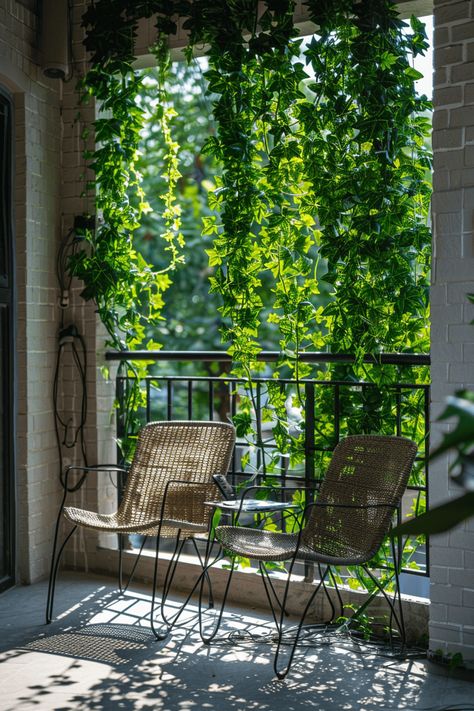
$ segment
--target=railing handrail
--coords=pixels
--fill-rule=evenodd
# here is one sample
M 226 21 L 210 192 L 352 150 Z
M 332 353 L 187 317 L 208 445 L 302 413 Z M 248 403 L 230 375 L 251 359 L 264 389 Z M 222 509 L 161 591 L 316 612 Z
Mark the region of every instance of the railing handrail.
M 224 351 L 196 351 L 138 350 L 134 351 L 124 350 L 122 351 L 106 351 L 105 358 L 109 361 L 141 361 L 145 360 L 152 361 L 227 362 L 232 363 L 233 357 Z M 379 354 L 367 354 L 362 359 L 364 363 L 387 365 L 411 365 L 415 366 L 430 365 L 431 361 L 430 354 L 408 353 L 381 353 Z M 355 363 L 357 359 L 354 355 L 339 353 L 315 352 L 305 352 L 298 355 L 299 362 L 312 363 Z M 277 362 L 281 357 L 281 353 L 277 351 L 262 351 L 255 357 L 258 362 Z
M 294 385 L 317 384 L 320 386 L 358 388 L 380 388 L 380 384 L 372 381 L 356 380 L 341 380 L 337 379 L 327 380 L 317 380 L 311 377 L 298 379 L 292 378 L 280 378 L 276 381 L 268 376 L 257 376 L 252 378 L 252 382 L 256 384 L 262 384 L 270 382 L 276 382 L 287 385 Z M 148 382 L 162 381 L 167 382 L 192 382 L 233 383 L 237 384 L 246 382 L 245 377 L 236 377 L 226 374 L 218 376 L 202 376 L 190 374 L 184 375 L 169 375 L 160 373 L 152 375 L 145 375 L 139 379 L 145 383 Z M 430 387 L 428 383 L 414 383 L 406 380 L 406 382 L 386 383 L 382 386 L 387 389 L 411 389 L 418 390 L 427 389 Z M 133 380 L 136 378 L 135 374 L 116 375 L 117 380 L 123 382 Z

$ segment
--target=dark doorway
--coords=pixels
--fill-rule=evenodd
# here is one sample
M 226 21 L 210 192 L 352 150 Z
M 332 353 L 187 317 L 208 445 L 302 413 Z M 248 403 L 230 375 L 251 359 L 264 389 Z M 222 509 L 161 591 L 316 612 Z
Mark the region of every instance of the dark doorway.
M 13 309 L 14 305 L 13 294 L 13 217 L 12 213 L 13 133 L 13 105 L 9 94 L 0 86 L 0 591 L 14 584 L 15 580 L 14 542 L 15 520 L 14 471 L 14 408 Z

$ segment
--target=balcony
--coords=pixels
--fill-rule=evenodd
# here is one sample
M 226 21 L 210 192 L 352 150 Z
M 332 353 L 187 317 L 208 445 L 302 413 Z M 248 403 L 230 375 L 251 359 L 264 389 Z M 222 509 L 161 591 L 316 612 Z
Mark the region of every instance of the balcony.
M 229 475 L 230 482 L 238 487 L 246 482 L 259 483 L 266 477 L 264 462 L 277 459 L 279 466 L 270 474 L 273 481 L 295 492 L 303 486 L 318 486 L 336 443 L 345 435 L 373 431 L 407 436 L 417 439 L 419 451 L 411 480 L 398 515 L 399 520 L 416 511 L 427 497 L 428 463 L 425 455 L 429 440 L 429 386 L 416 382 L 418 375 L 429 364 L 429 355 L 385 354 L 377 367 L 386 370 L 386 383 L 381 386 L 349 377 L 336 379 L 275 380 L 262 373 L 254 380 L 256 409 L 253 413 L 254 435 L 238 437 Z M 245 383 L 226 374 L 227 353 L 115 352 L 105 356 L 110 363 L 147 360 L 148 372 L 141 384 L 145 397 L 138 414 L 141 424 L 152 420 L 183 419 L 238 419 L 241 395 L 245 392 Z M 404 605 L 411 641 L 418 640 L 427 634 L 429 583 L 429 558 L 426 545 L 404 547 L 403 556 L 402 591 L 406 597 Z M 262 416 L 269 383 L 279 388 L 292 416 L 290 422 L 298 442 L 298 457 L 291 458 L 288 453 L 280 453 L 272 433 L 272 421 L 265 422 Z M 97 538 L 89 535 L 67 559 L 70 566 L 115 574 L 118 555 L 117 537 L 101 535 Z M 122 442 L 133 426 L 126 406 L 133 376 L 129 369 L 119 368 L 115 381 L 117 440 Z M 108 479 L 96 488 L 92 481 L 75 493 L 78 500 L 92 498 L 91 508 L 98 507 L 101 511 L 114 510 L 120 490 L 120 480 L 114 487 Z M 264 608 L 265 600 L 258 575 L 252 575 L 252 567 L 236 574 L 242 583 L 234 587 L 233 603 L 243 605 L 259 604 Z M 357 570 L 343 570 L 339 580 L 345 604 L 359 606 L 364 598 Z M 184 590 L 195 572 L 197 563 L 190 546 L 176 577 L 177 588 Z M 332 356 L 328 354 L 306 354 L 305 358 L 323 370 L 327 365 L 349 368 L 352 360 L 349 356 Z M 132 535 L 124 544 L 124 563 L 126 572 L 132 570 L 142 539 Z M 307 564 L 296 570 L 295 586 L 311 586 L 318 577 L 318 569 Z M 150 580 L 152 575 L 152 554 L 146 547 L 137 571 L 138 580 Z M 300 422 L 301 413 L 290 409 L 293 396 L 298 387 L 305 412 L 305 423 Z M 330 405 L 330 426 L 321 431 L 321 413 L 318 409 L 323 401 L 326 408 Z M 379 565 L 382 570 L 391 563 L 388 549 L 380 556 Z M 203 372 L 203 365 L 215 371 L 220 363 L 221 375 L 197 375 Z M 262 360 L 272 361 L 277 354 L 262 353 Z M 383 601 L 373 614 L 385 614 Z M 271 522 L 281 528 L 283 522 L 275 516 Z M 316 612 L 323 618 L 325 613 L 324 606 Z M 169 558 L 170 552 L 165 549 L 164 556 Z M 275 573 L 277 587 L 281 583 Z M 182 366 L 178 374 L 176 363 Z M 381 425 L 382 412 L 386 417 Z
M 8 590 L 1 599 L 3 660 L 17 656 L 20 666 L 2 668 L 15 693 L 11 706 L 27 706 L 32 698 L 38 708 L 61 708 L 65 697 L 53 696 L 53 689 L 68 689 L 75 668 L 81 676 L 94 662 L 84 660 L 76 646 L 77 668 L 69 655 L 23 655 L 22 647 L 47 633 L 40 623 L 44 607 L 44 580 L 48 573 L 55 517 L 61 496 L 61 457 L 57 445 L 51 393 L 58 352 L 58 332 L 73 324 L 85 342 L 90 370 L 87 376 L 90 396 L 86 440 L 89 461 L 99 461 L 116 448 L 109 425 L 113 387 L 95 376 L 103 365 L 104 334 L 97 325 L 96 304 L 82 302 L 75 283 L 64 301 L 55 277 L 59 244 L 78 216 L 95 214 L 95 199 L 83 189 L 88 177 L 84 140 L 91 148 L 96 107 L 80 105 L 76 80 L 64 82 L 43 76 L 40 69 L 41 9 L 49 5 L 56 18 L 55 2 L 0 2 L 0 110 L 4 172 L 1 182 L 3 266 L 1 297 L 2 409 L 0 505 L 0 591 Z M 434 98 L 433 135 L 434 161 L 432 210 L 433 250 L 431 291 L 431 440 L 434 447 L 455 422 L 437 421 L 448 397 L 460 389 L 474 389 L 473 304 L 469 302 L 474 267 L 472 201 L 474 179 L 471 117 L 474 85 L 471 60 L 473 35 L 472 4 L 412 0 L 400 3 L 408 13 L 425 14 L 434 10 Z M 472 518 L 445 535 L 431 538 L 429 557 L 420 548 L 414 561 L 420 569 L 406 571 L 405 590 L 411 592 L 430 583 L 429 644 L 432 650 L 462 655 L 467 664 L 474 662 L 474 524 Z M 209 393 L 209 382 L 168 376 L 157 383 L 156 374 L 149 378 L 150 411 L 141 413 L 142 418 L 175 416 L 209 417 L 207 394 L 187 408 L 188 394 L 200 388 Z M 117 540 L 98 541 L 94 538 L 83 540 L 67 561 L 71 568 L 86 570 L 82 610 L 89 595 L 93 594 L 91 570 L 116 571 Z M 436 504 L 459 494 L 449 475 L 452 453 L 430 464 L 430 500 Z M 71 2 L 71 34 L 74 51 L 72 74 L 81 77 L 89 64 L 83 41 L 82 13 L 89 2 Z M 119 673 L 104 662 L 82 695 L 70 704 L 87 709 L 98 688 L 96 707 L 108 702 L 104 678 Z M 82 503 L 115 505 L 117 491 L 110 481 L 99 490 L 90 482 L 75 493 Z M 327 386 L 327 396 L 339 413 L 338 401 L 355 402 L 358 415 L 363 392 L 369 393 L 369 386 Z M 420 691 L 411 677 L 413 696 L 405 696 L 396 682 L 386 681 L 396 704 L 433 706 L 433 698 Z M 247 707 L 256 706 L 237 671 L 232 675 L 230 707 L 239 708 L 241 694 Z M 335 659 L 321 661 L 332 689 L 342 686 L 347 675 Z M 183 679 L 189 694 L 175 690 L 180 678 L 177 672 L 164 693 L 175 691 L 174 703 L 193 704 L 192 678 Z M 124 697 L 132 682 L 146 694 L 148 682 L 129 668 L 122 684 L 116 683 L 117 697 Z M 306 442 L 308 461 L 317 466 L 337 437 L 334 428 L 322 450 Z M 426 470 L 423 452 L 419 464 L 420 477 L 403 509 L 424 494 Z M 80 386 L 72 362 L 65 392 L 77 406 Z M 255 684 L 252 689 L 262 709 L 276 700 Z M 379 707 L 391 706 L 381 689 L 366 685 Z M 282 473 L 286 483 L 304 481 L 306 468 Z M 58 595 L 66 594 L 63 609 L 73 608 L 79 597 L 60 585 Z M 440 692 L 434 703 L 462 703 L 466 699 L 455 694 L 444 700 Z M 141 33 L 140 58 L 149 51 L 149 33 Z M 333 700 L 329 692 L 321 701 L 339 708 L 347 696 Z M 309 696 L 304 681 L 297 697 L 310 706 Z M 22 669 L 22 680 L 31 689 L 21 690 L 15 671 Z M 83 622 L 83 617 L 64 618 L 64 626 Z M 354 662 L 351 689 L 362 671 Z M 69 448 L 64 447 L 65 465 L 74 459 Z M 237 457 L 233 480 L 242 480 Z M 169 390 L 178 396 L 174 403 L 162 395 Z M 394 429 L 397 421 L 397 394 L 394 390 Z M 428 404 L 428 396 L 420 392 L 420 408 Z M 189 558 L 182 570 L 182 581 L 193 561 Z M 140 575 L 149 578 L 146 556 Z M 125 558 L 135 558 L 133 540 Z M 252 603 L 253 588 L 247 583 L 248 602 Z M 408 668 L 395 666 L 397 679 Z M 211 381 L 214 397 L 221 381 Z M 176 50 L 183 46 L 182 36 L 176 37 Z M 218 706 L 208 692 L 205 703 Z M 354 703 L 366 703 L 361 691 Z M 39 664 L 36 678 L 30 661 Z M 397 390 L 403 404 L 406 390 Z M 52 631 L 59 634 L 65 629 L 61 625 Z M 306 7 L 297 1 L 300 15 Z M 426 602 L 423 623 L 426 629 Z

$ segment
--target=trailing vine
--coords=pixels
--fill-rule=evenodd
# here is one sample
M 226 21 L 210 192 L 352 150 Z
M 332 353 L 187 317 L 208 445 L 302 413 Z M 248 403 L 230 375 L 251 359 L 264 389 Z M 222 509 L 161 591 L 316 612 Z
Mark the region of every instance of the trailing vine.
M 98 218 L 96 230 L 85 233 L 85 245 L 71 257 L 69 268 L 85 284 L 81 296 L 96 303 L 98 314 L 108 333 L 108 345 L 119 350 L 132 350 L 140 347 L 159 348 L 160 344 L 152 339 L 145 343 L 150 327 L 158 323 L 163 305 L 163 294 L 171 283 L 169 274 L 181 260 L 179 250 L 183 240 L 180 230 L 180 208 L 176 203 L 174 193 L 179 173 L 177 165 L 178 146 L 172 139 L 170 124 L 174 115 L 172 107 L 167 106 L 163 84 L 169 59 L 166 39 L 170 30 L 169 12 L 159 13 L 156 22 L 158 36 L 154 52 L 161 70 L 160 106 L 156 114 L 168 149 L 164 160 L 168 189 L 162 197 L 165 204 L 164 216 L 166 227 L 163 237 L 170 258 L 168 266 L 158 272 L 152 268 L 134 246 L 133 234 L 140 224 L 141 215 L 150 209 L 141 186 L 141 177 L 136 168 L 140 136 L 144 121 L 143 112 L 136 100 L 142 89 L 142 77 L 133 68 L 133 42 L 139 17 L 149 15 L 146 3 L 134 3 L 132 8 L 122 1 L 108 0 L 89 6 L 82 23 L 97 30 L 86 38 L 86 48 L 92 50 L 91 67 L 82 81 L 83 100 L 94 97 L 99 113 L 94 123 L 96 149 L 86 154 L 95 179 L 86 186 L 94 190 Z M 122 374 L 131 376 L 124 394 L 126 405 L 126 422 L 122 423 L 124 434 L 121 444 L 124 458 L 128 459 L 133 451 L 135 435 L 140 423 L 136 410 L 145 402 L 138 383 L 146 373 L 146 364 L 127 363 L 121 366 Z
M 324 279 L 334 285 L 335 300 L 325 310 L 325 316 L 330 318 L 330 345 L 333 350 L 358 354 L 406 350 L 427 350 L 426 323 L 430 234 L 425 222 L 431 190 L 425 175 L 430 166 L 430 156 L 422 141 L 429 131 L 429 121 L 422 113 L 431 107 L 426 98 L 417 97 L 413 82 L 420 75 L 410 65 L 407 55 L 427 48 L 423 27 L 419 21 L 412 19 L 413 35 L 403 35 L 403 24 L 389 2 L 345 3 L 349 11 L 333 16 L 320 12 L 320 3 L 309 3 L 313 20 L 320 25 L 320 39 L 313 39 L 305 54 L 315 70 L 314 111 L 304 105 L 301 119 L 306 127 L 304 134 L 306 164 L 315 195 L 319 198 L 318 215 L 321 226 L 321 256 L 327 259 L 328 271 Z
M 139 16 L 149 16 L 148 3 L 133 3 L 133 8 L 121 0 L 108 0 L 90 6 L 84 15 L 83 24 L 95 28 L 96 32 L 87 36 L 86 48 L 93 51 L 90 68 L 82 83 L 84 95 L 95 97 L 100 114 L 94 123 L 97 148 L 88 156 L 95 180 L 87 187 L 95 190 L 99 222 L 96 230 L 88 235 L 86 248 L 77 252 L 70 266 L 74 274 L 84 282 L 83 298 L 96 302 L 99 315 L 108 332 L 111 345 L 119 349 L 139 347 L 146 336 L 146 325 L 158 319 L 163 303 L 163 292 L 169 287 L 170 279 L 166 272 L 173 269 L 179 260 L 179 246 L 181 242 L 179 206 L 175 204 L 174 191 L 179 174 L 177 167 L 177 146 L 172 140 L 170 126 L 174 109 L 167 107 L 163 86 L 159 95 L 161 110 L 158 116 L 168 150 L 164 159 L 169 191 L 164 195 L 166 228 L 163 238 L 171 255 L 169 268 L 156 274 L 136 250 L 133 241 L 133 233 L 139 225 L 142 212 L 149 210 L 141 185 L 141 177 L 136 169 L 140 134 L 143 124 L 143 112 L 135 99 L 142 90 L 142 77 L 133 68 L 133 41 Z M 170 29 L 169 13 L 159 14 L 156 22 L 158 37 L 154 50 L 164 78 L 169 59 L 165 38 Z

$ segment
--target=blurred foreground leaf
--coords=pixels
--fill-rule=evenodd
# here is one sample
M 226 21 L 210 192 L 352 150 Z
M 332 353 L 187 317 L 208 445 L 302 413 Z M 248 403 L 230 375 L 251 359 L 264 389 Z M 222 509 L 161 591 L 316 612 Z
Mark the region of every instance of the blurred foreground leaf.
M 469 492 L 460 497 L 435 507 L 418 517 L 403 523 L 392 530 L 392 536 L 403 535 L 416 535 L 424 533 L 429 535 L 442 533 L 450 529 L 459 524 L 467 518 L 474 515 L 474 492 Z

